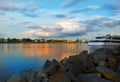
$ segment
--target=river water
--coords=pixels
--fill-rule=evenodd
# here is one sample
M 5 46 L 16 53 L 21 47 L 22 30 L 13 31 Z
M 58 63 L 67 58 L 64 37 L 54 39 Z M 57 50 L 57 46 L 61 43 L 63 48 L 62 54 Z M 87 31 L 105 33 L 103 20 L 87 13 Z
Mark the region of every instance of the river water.
M 46 59 L 57 59 L 58 61 L 64 58 L 65 57 L 70 57 L 68 56 L 78 54 L 84 50 L 87 50 L 87 46 L 86 44 L 74 43 L 58 43 L 60 44 L 55 43 L 51 44 L 53 43 L 44 43 L 42 44 L 0 44 L 0 82 L 4 82 L 4 80 L 10 78 L 10 76 L 14 74 L 18 74 L 21 70 L 25 70 L 33 68 L 42 68 L 43 65 Z

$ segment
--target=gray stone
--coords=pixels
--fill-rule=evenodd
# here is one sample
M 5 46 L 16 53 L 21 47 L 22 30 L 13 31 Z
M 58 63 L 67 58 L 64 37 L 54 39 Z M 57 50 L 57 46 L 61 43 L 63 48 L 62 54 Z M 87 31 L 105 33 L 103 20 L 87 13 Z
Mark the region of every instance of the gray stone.
M 72 82 L 77 82 L 77 78 L 76 77 L 73 73 L 69 71 L 70 72 L 67 72 L 68 77 L 69 77 Z
M 47 60 L 45 64 L 43 70 L 44 68 L 44 72 L 48 74 L 52 74 L 56 72 L 57 72 L 57 71 L 59 68 L 60 67 L 59 62 L 56 62 L 58 61 L 54 59 L 53 61 L 52 59 L 52 62 Z
M 68 62 L 68 58 L 66 56 L 62 61 L 61 59 L 61 63 L 64 65 L 66 65 Z
M 99 61 L 99 65 L 102 66 L 106 66 L 106 62 L 104 61 Z
M 41 81 L 44 82 L 49 82 L 49 79 L 47 78 L 45 78 Z
M 82 74 L 76 78 L 78 78 L 78 81 L 76 82 L 113 82 L 108 80 L 107 80 L 100 77 L 100 74 L 96 74 L 98 73 L 94 74 Z
M 70 71 L 74 73 L 76 75 L 78 75 L 84 72 L 84 70 L 83 63 L 79 60 L 78 60 L 74 62 L 72 66 Z
M 117 68 L 117 72 L 120 76 L 120 61 L 119 64 Z
M 117 62 L 117 59 L 112 55 L 111 54 L 108 58 L 108 61 L 113 62 Z
M 102 54 L 96 54 L 95 56 L 94 54 L 94 59 L 101 61 L 105 61 L 108 57 L 108 55 Z
M 96 70 L 100 73 L 106 78 L 113 81 L 118 81 L 118 80 L 120 77 L 117 73 L 110 69 L 102 66 L 98 66 L 97 68 L 96 66 Z
M 21 71 L 19 75 L 22 80 L 24 80 L 31 81 L 35 76 L 35 72 L 31 69 L 29 70 L 27 70 Z
M 51 76 L 53 77 L 50 79 L 50 82 L 71 82 L 70 78 L 68 77 L 66 73 L 57 73 Z
M 80 56 L 78 55 L 72 55 L 74 56 L 69 56 L 69 62 L 72 63 L 80 59 Z
M 47 76 L 47 74 L 43 72 L 39 71 L 37 76 L 40 77 L 46 78 Z

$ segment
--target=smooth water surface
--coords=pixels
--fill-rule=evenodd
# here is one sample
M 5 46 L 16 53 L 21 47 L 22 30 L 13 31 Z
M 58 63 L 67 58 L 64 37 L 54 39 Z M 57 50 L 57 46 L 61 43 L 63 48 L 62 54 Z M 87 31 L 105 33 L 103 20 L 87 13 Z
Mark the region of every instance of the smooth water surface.
M 51 44 L 45 43 L 43 44 L 0 44 L 0 82 L 4 82 L 4 80 L 10 78 L 11 75 L 16 74 L 17 74 L 22 70 L 34 68 L 42 68 L 43 65 L 46 59 L 55 59 L 60 60 L 64 58 L 65 57 L 70 57 L 68 56 L 78 54 L 82 51 L 85 50 L 87 50 L 87 48 L 86 44 L 70 43 L 71 44 L 67 43 L 63 43 L 55 44 L 57 43 Z

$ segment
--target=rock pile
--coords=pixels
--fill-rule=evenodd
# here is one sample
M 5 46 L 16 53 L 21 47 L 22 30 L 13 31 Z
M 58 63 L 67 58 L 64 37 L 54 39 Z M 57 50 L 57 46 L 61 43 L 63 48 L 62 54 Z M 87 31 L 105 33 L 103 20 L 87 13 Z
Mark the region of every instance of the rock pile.
M 44 63 L 43 71 L 32 71 L 34 70 L 23 71 L 19 74 L 19 78 L 18 76 L 13 76 L 6 82 L 120 82 L 120 50 L 118 49 L 112 49 L 112 50 L 101 48 L 103 49 L 99 49 L 93 52 L 88 54 L 88 52 L 87 51 L 83 51 L 83 52 L 77 55 L 69 56 L 69 58 L 65 58 L 59 62 L 56 60 L 55 59 L 51 61 L 50 60 L 46 60 L 45 65 Z

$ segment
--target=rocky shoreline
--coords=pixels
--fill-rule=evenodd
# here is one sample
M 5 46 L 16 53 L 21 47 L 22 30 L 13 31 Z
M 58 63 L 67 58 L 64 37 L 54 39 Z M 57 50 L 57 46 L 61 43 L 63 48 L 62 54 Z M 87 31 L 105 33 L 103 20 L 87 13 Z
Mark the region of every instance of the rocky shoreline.
M 68 57 L 70 58 L 65 58 L 59 62 L 57 60 L 53 59 L 52 61 L 48 60 L 46 60 L 42 71 L 34 70 L 28 70 L 20 72 L 20 74 L 18 75 L 14 75 L 7 81 L 5 82 L 120 82 L 120 49 L 106 49 L 102 48 L 88 54 L 88 52 L 86 51 L 84 51 L 79 54 L 71 56 Z

